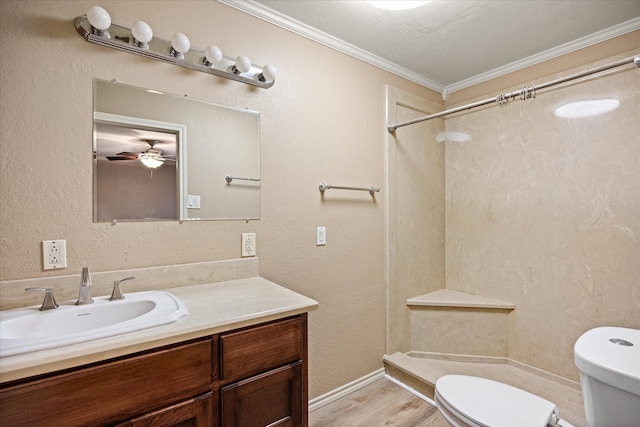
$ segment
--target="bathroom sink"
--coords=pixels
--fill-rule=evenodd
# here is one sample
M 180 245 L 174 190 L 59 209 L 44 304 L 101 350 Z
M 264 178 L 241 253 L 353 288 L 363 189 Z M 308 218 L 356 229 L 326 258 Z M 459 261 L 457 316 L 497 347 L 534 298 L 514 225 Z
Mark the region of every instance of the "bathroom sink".
M 39 311 L 40 305 L 36 306 L 0 311 L 0 357 L 9 356 L 84 342 L 127 333 L 171 323 L 188 314 L 186 307 L 180 300 L 168 292 L 160 291 L 145 291 L 147 292 L 128 293 L 124 300 L 110 301 L 108 296 L 94 298 L 94 304 L 77 306 L 71 302 L 61 305 L 56 310 Z

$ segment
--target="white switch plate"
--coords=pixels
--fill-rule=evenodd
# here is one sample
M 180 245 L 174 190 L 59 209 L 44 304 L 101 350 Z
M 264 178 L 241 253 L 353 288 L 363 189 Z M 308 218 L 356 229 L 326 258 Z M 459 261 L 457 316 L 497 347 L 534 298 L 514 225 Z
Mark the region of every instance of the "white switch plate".
M 317 246 L 322 246 L 326 245 L 326 227 L 322 226 L 321 227 L 317 227 L 317 240 L 316 242 Z
M 66 249 L 66 240 L 42 240 L 43 264 L 43 270 L 59 269 L 67 268 Z
M 198 195 L 188 195 L 188 201 L 187 208 L 190 209 L 200 209 L 200 205 L 201 197 Z
M 256 255 L 256 233 L 242 233 L 242 257 L 251 257 Z

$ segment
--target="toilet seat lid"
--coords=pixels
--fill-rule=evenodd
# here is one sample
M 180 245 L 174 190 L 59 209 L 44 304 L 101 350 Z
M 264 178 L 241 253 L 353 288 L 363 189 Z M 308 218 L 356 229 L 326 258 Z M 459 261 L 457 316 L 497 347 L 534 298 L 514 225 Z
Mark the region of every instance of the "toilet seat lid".
M 482 378 L 463 375 L 446 375 L 437 380 L 435 389 L 441 399 L 460 415 L 482 426 L 491 427 L 511 427 L 515 426 L 524 427 L 543 427 L 548 425 L 552 416 L 559 411 L 553 403 L 533 394 L 506 384 Z

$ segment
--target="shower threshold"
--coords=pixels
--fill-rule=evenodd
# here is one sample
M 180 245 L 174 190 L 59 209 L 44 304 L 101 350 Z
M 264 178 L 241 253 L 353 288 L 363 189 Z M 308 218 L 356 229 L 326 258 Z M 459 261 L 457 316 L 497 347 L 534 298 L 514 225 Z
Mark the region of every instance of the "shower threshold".
M 506 358 L 419 352 L 398 353 L 390 355 L 385 355 L 383 359 L 385 368 L 387 374 L 428 397 L 433 399 L 435 383 L 439 377 L 449 374 L 471 375 L 490 379 L 514 386 L 542 397 L 554 403 L 558 406 L 561 418 L 575 427 L 585 426 L 586 422 L 580 384 L 516 361 Z

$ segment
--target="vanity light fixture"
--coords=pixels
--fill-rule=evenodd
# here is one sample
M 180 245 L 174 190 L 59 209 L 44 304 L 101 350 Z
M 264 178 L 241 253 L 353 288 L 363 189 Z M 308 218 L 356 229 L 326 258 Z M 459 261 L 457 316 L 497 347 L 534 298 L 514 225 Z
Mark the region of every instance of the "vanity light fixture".
M 277 74 L 276 68 L 272 65 L 267 65 L 263 67 L 252 64 L 248 57 L 241 55 L 236 58 L 225 56 L 217 46 L 211 45 L 204 50 L 192 46 L 187 36 L 182 33 L 177 33 L 169 40 L 155 37 L 149 24 L 143 21 L 136 21 L 131 28 L 113 24 L 109 13 L 104 9 L 98 6 L 93 6 L 88 10 L 86 15 L 75 18 L 75 27 L 79 34 L 89 42 L 135 54 L 236 81 L 263 88 L 269 88 L 274 85 Z

